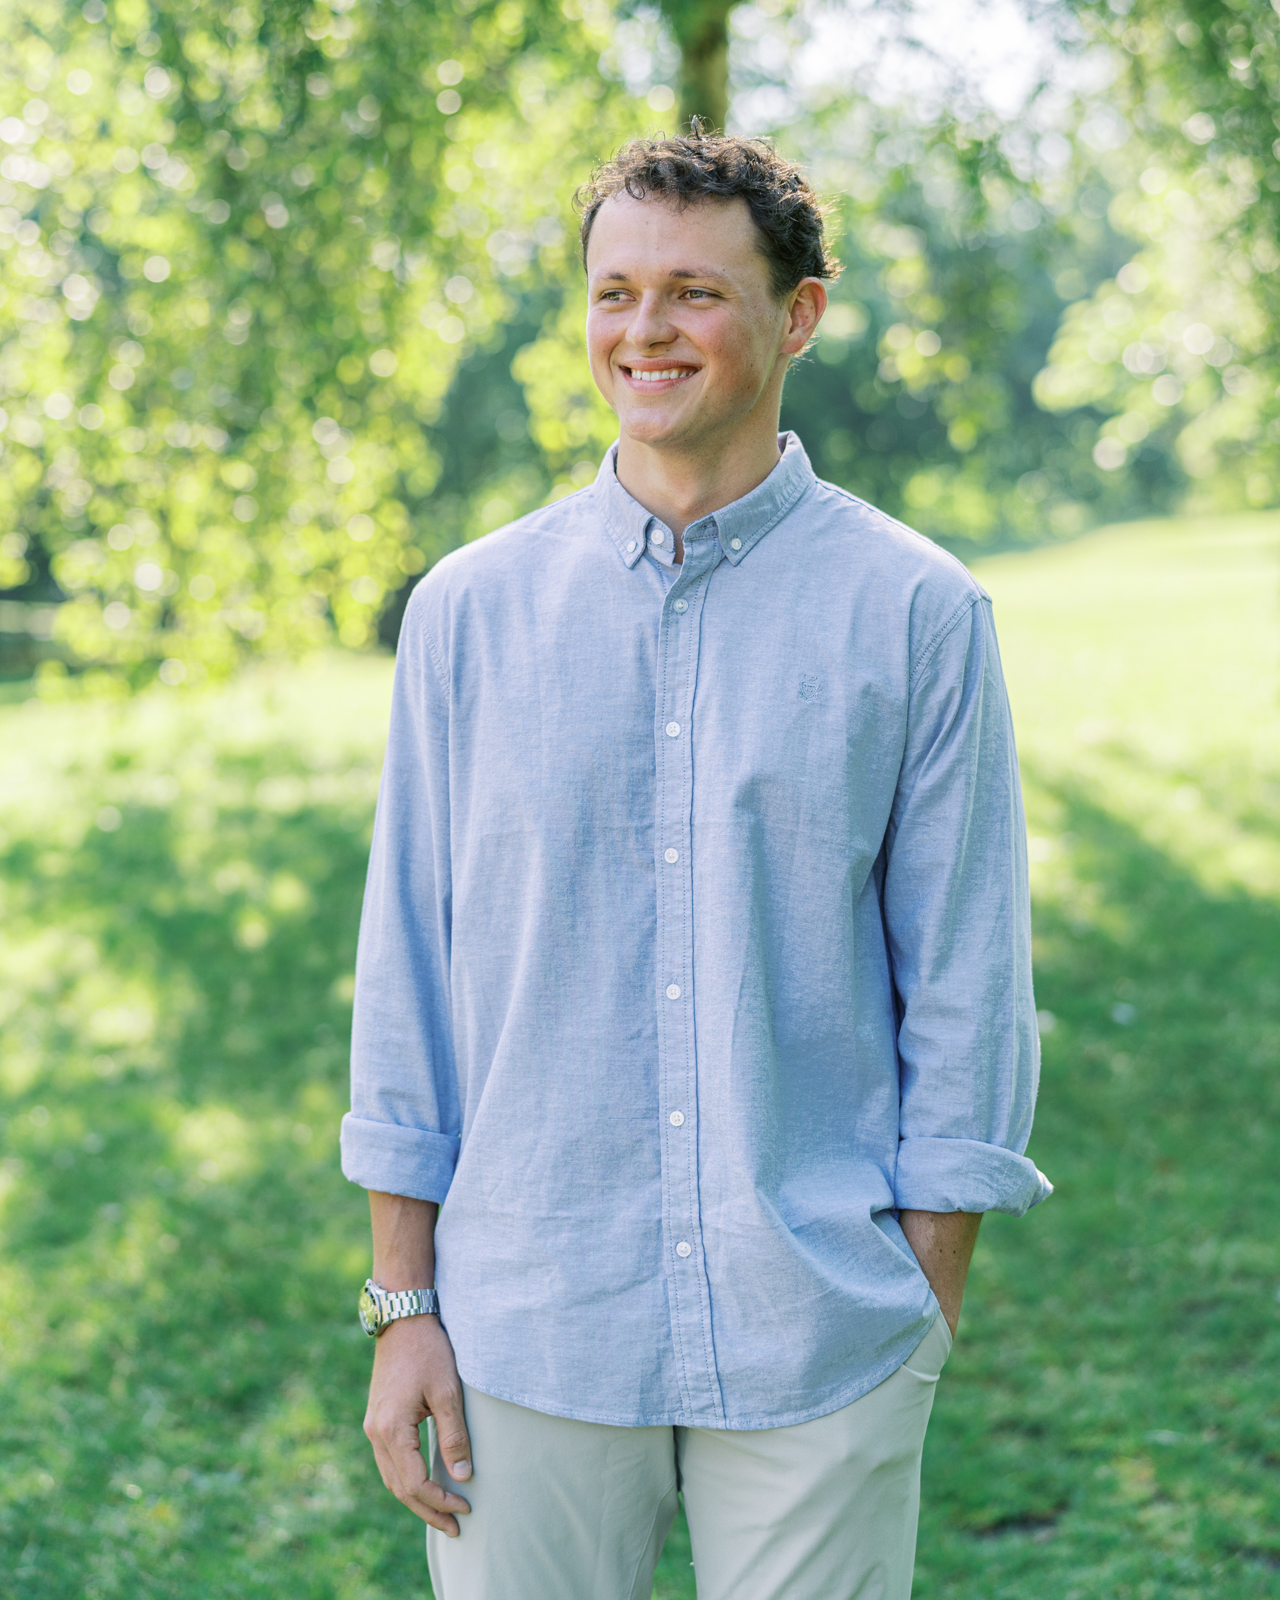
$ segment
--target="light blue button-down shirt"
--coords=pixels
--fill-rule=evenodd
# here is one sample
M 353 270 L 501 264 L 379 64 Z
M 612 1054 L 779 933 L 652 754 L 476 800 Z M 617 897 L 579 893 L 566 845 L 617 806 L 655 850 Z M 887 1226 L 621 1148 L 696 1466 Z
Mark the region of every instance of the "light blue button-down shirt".
M 1038 1074 L 1024 828 L 1014 743 L 988 599 L 962 566 L 931 543 L 814 475 L 797 438 L 786 435 L 782 461 L 755 491 L 685 530 L 683 565 L 672 564 L 672 535 L 618 484 L 611 451 L 592 486 L 444 558 L 418 586 L 405 617 L 357 960 L 352 1109 L 341 1134 L 344 1172 L 365 1187 L 438 1201 L 437 1286 L 462 1377 L 478 1390 L 553 1414 L 612 1424 L 760 1428 L 806 1421 L 848 1404 L 896 1370 L 925 1333 L 938 1306 L 897 1222 L 897 1209 L 1024 1212 L 1050 1189 L 1026 1156 Z

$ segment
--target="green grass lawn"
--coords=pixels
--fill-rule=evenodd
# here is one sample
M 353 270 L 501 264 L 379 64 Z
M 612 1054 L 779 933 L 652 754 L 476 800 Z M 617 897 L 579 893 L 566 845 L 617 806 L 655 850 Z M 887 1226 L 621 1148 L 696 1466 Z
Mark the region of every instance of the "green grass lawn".
M 359 1428 L 370 1351 L 351 1310 L 367 1265 L 365 1201 L 337 1172 L 355 932 L 389 686 L 388 662 L 339 657 L 305 670 L 262 671 L 215 695 L 151 694 L 124 708 L 14 703 L 0 708 L 0 1196 L 0 1592 L 15 1599 L 400 1600 L 427 1592 L 418 1523 L 382 1491 Z M 988 1219 L 978 1247 L 961 1336 L 941 1388 L 927 1452 L 917 1592 L 921 1600 L 1227 1600 L 1280 1595 L 1280 917 L 1280 517 L 1109 529 L 1072 545 L 987 562 L 1019 728 L 1032 838 L 1039 1003 L 1048 1014 L 1040 1112 L 1031 1152 L 1058 1188 L 1027 1220 Z M 687 1538 L 678 1526 L 658 1574 L 661 1600 L 692 1600 Z

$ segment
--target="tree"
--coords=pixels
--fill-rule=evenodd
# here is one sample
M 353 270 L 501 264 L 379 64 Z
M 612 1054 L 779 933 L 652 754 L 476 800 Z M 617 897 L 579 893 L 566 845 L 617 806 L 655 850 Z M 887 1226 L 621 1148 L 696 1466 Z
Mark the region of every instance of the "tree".
M 614 22 L 603 0 L 318 0 L 303 10 L 279 0 L 235 4 L 86 0 L 79 13 L 52 0 L 14 0 L 0 22 L 0 594 L 61 593 L 56 626 L 74 664 L 106 668 L 121 681 L 197 682 L 253 654 L 393 638 L 408 587 L 443 551 L 589 479 L 616 426 L 587 377 L 569 176 L 649 124 L 647 112 L 597 67 Z M 779 137 L 833 197 L 847 270 L 813 356 L 788 379 L 786 420 L 799 427 L 820 471 L 955 545 L 1072 532 L 1098 517 L 1173 503 L 1189 479 L 1205 495 L 1263 503 L 1279 478 L 1274 369 L 1280 177 L 1273 150 L 1280 22 L 1257 0 L 1222 9 L 1191 0 L 1176 18 L 1141 0 L 1123 16 L 1093 0 L 1065 0 L 1123 70 L 1079 106 L 1066 154 L 1047 162 L 1032 130 L 878 105 L 856 85 L 806 109 Z M 665 0 L 662 14 L 680 51 L 681 116 L 725 123 L 731 0 Z
M 727 120 L 729 100 L 729 16 L 739 0 L 662 0 L 662 11 L 680 51 L 680 69 L 678 102 L 681 127 L 687 128 L 695 115 L 705 120 L 712 129 L 723 130 Z
M 1264 0 L 1185 0 L 1173 9 L 1154 0 L 1073 0 L 1090 46 L 1110 50 L 1113 79 L 1085 111 L 1080 132 L 1104 131 L 1113 226 L 1133 242 L 1123 271 L 1069 311 L 1037 391 L 1043 404 L 1066 414 L 1087 406 L 1105 418 L 1094 456 L 1118 474 L 1160 444 L 1191 484 L 1190 506 L 1269 504 L 1280 487 L 1280 412 L 1275 391 L 1280 372 L 1273 333 L 1280 315 L 1280 17 Z
M 88 0 L 79 13 L 51 0 L 16 0 L 2 19 L 0 229 L 6 299 L 0 310 L 0 373 L 6 430 L 0 507 L 6 526 L 0 586 L 13 587 L 49 568 L 67 596 L 57 631 L 78 660 L 175 683 L 227 671 L 248 651 L 297 651 L 335 631 L 349 645 L 369 643 L 387 597 L 468 531 L 465 516 L 440 522 L 432 502 L 442 464 L 432 434 L 464 354 L 500 339 L 524 289 L 564 275 L 570 249 L 563 170 L 633 128 L 631 101 L 609 90 L 594 67 L 610 23 L 603 7 L 541 0 L 314 5 L 182 3 Z

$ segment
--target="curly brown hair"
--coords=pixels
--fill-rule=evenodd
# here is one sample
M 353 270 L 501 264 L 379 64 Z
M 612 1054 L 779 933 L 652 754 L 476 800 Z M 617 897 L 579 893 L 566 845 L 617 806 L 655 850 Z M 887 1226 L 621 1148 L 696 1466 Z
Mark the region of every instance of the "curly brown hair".
M 701 134 L 696 118 L 690 136 L 632 141 L 595 169 L 590 180 L 575 191 L 575 204 L 581 213 L 580 242 L 584 268 L 592 224 L 605 200 L 624 192 L 637 200 L 655 196 L 683 208 L 700 200 L 744 200 L 759 234 L 761 251 L 769 263 L 772 289 L 780 299 L 807 277 L 836 279 L 841 265 L 828 251 L 824 232 L 826 211 L 798 165 L 780 156 L 768 140 Z

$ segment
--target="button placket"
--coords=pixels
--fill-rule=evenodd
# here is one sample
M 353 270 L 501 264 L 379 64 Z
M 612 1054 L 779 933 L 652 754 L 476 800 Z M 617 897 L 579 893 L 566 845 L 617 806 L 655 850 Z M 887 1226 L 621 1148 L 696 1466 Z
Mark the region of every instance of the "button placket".
M 691 831 L 694 706 L 701 615 L 711 572 L 724 556 L 718 539 L 686 543 L 684 564 L 663 609 L 660 625 L 655 740 L 657 763 L 656 815 L 659 1092 L 665 1114 L 661 1126 L 664 1226 L 673 1344 L 683 1401 L 691 1421 L 722 1427 L 724 1414 L 713 1344 L 709 1290 L 702 1247 L 697 1161 L 697 1075 L 694 1015 Z

